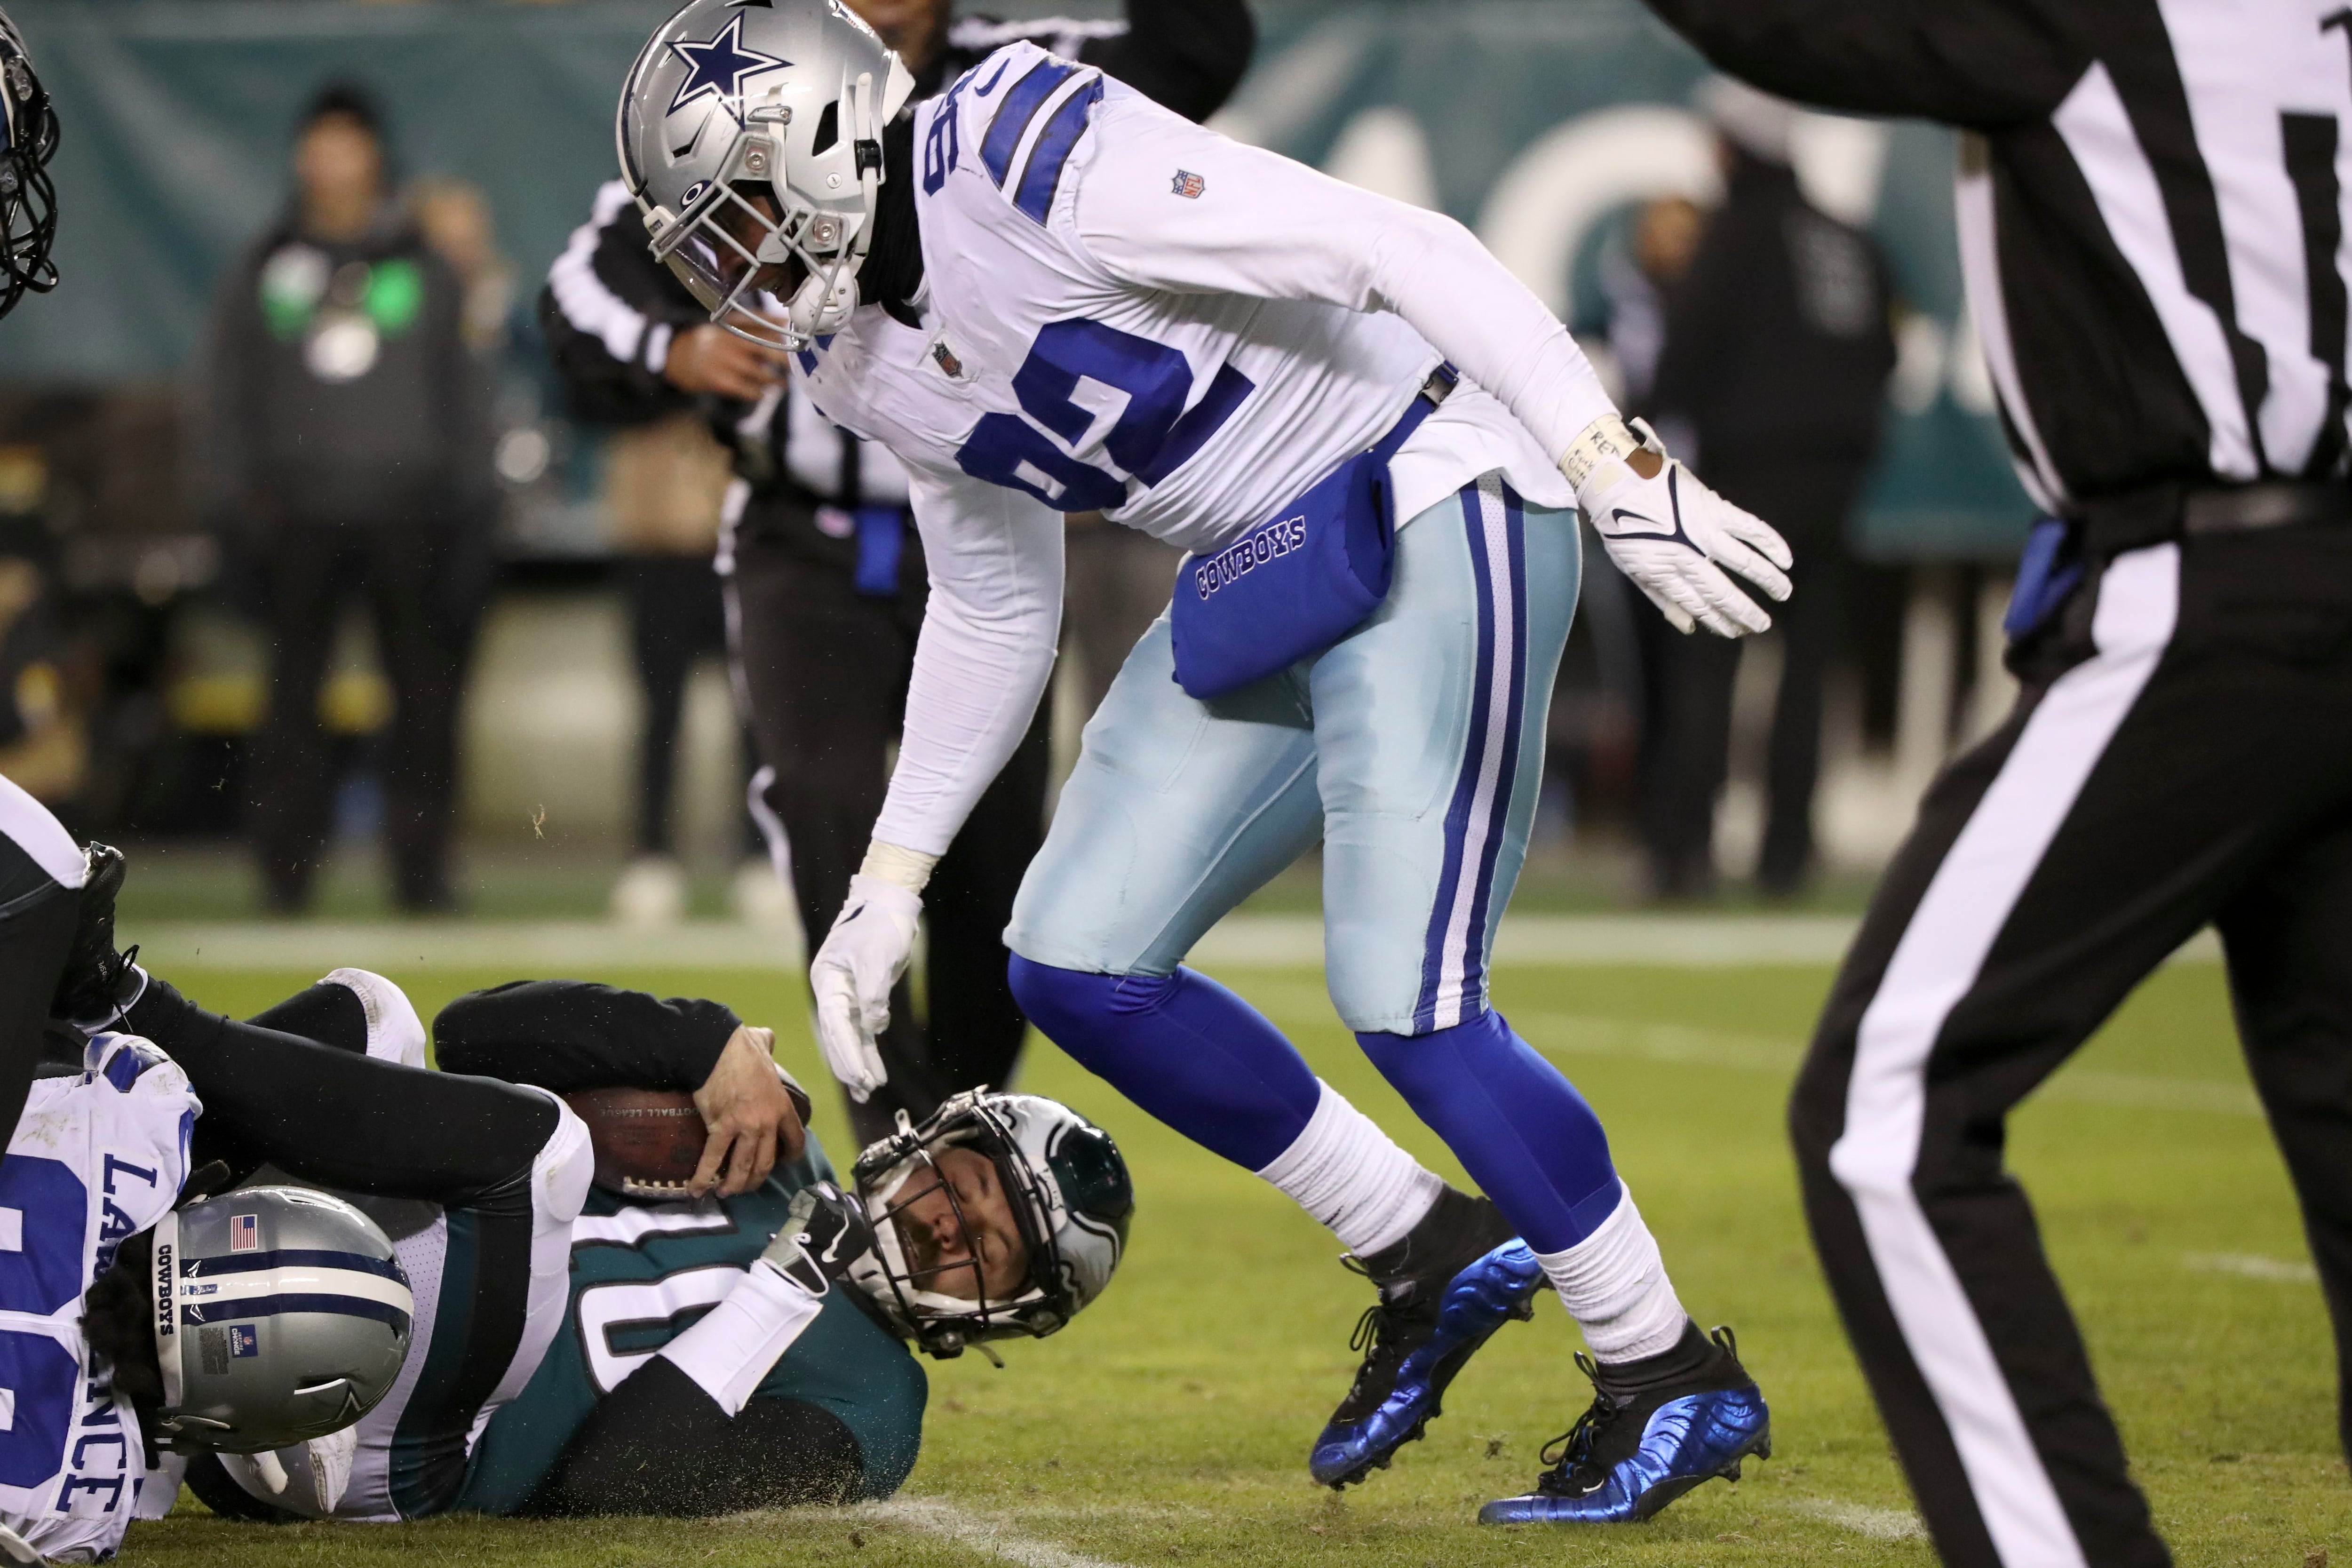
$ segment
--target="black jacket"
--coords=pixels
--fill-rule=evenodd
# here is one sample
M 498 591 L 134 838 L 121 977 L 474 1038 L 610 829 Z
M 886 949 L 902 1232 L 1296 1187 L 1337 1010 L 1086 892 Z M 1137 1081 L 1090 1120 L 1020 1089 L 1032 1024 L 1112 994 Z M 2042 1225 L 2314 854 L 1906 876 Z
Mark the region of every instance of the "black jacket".
M 390 207 L 373 230 L 355 243 L 310 240 L 285 222 L 257 239 L 220 287 L 194 391 L 195 456 L 205 508 L 215 523 L 481 521 L 495 501 L 489 458 L 488 374 L 463 342 L 461 282 L 403 213 Z
M 1650 401 L 1659 416 L 1689 422 L 1696 437 L 1696 466 L 1702 475 L 1764 464 L 1803 462 L 1864 466 L 1876 447 L 1885 384 L 1895 360 L 1884 259 L 1869 237 L 1807 203 L 1790 169 L 1741 153 L 1734 164 L 1723 204 L 1711 217 L 1687 273 L 1669 296 L 1664 343 Z
M 677 333 L 708 322 L 708 311 L 649 252 L 635 205 L 618 180 L 599 190 L 591 216 L 553 267 L 540 302 L 540 318 L 575 419 L 611 426 L 641 423 L 698 405 L 752 490 L 741 525 L 787 542 L 795 553 L 846 568 L 856 560 L 856 543 L 818 525 L 817 508 L 898 503 L 898 494 L 861 490 L 858 475 L 871 471 L 855 438 L 824 423 L 793 388 L 767 410 L 720 398 L 692 399 L 655 370 Z M 1125 21 L 1078 22 L 1058 19 L 1003 23 L 971 16 L 952 23 L 944 50 L 917 84 L 917 98 L 933 95 L 990 52 L 1023 38 L 1102 69 L 1189 118 L 1202 120 L 1223 104 L 1249 64 L 1255 30 L 1245 0 L 1129 0 Z M 900 577 L 917 587 L 924 581 L 919 542 L 908 529 Z

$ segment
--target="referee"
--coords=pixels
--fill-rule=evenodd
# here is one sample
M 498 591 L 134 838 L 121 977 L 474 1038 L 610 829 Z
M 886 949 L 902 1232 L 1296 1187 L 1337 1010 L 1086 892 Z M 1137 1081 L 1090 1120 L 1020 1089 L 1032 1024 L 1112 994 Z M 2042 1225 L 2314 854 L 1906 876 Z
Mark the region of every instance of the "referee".
M 2204 924 L 2219 927 L 2249 1064 L 2300 1197 L 2344 1366 L 2352 1331 L 2352 491 L 2347 489 L 2345 136 L 2352 130 L 2351 13 L 2324 5 L 2192 0 L 1649 0 L 1717 65 L 1769 90 L 1843 110 L 1928 117 L 1964 128 L 1957 201 L 1967 290 L 2025 487 L 2050 514 L 2021 569 L 2009 662 L 2024 687 L 2014 713 L 1934 784 L 1841 972 L 1796 1090 L 1790 1116 L 1816 1246 L 1937 1549 L 1951 1564 L 2159 1564 L 2167 1562 L 2020 1187 L 2001 1165 L 2006 1113 L 2088 1037 L 2145 974 Z
M 719 552 L 736 683 L 762 765 L 752 784 L 752 808 L 781 866 L 786 858 L 805 931 L 821 937 L 844 900 L 882 800 L 927 594 L 926 564 L 908 506 L 906 474 L 887 451 L 830 426 L 784 374 L 785 357 L 730 334 L 651 254 L 626 188 L 617 180 L 599 190 L 592 216 L 551 268 L 540 315 L 578 416 L 630 424 L 698 405 L 737 459 Z M 900 1110 L 919 1122 L 952 1092 L 1009 1079 L 1027 1026 L 1010 992 L 1002 935 L 1023 873 L 1043 839 L 1051 716 L 1044 710 L 939 867 L 928 901 L 928 1022 L 919 1021 L 902 978 L 881 1041 L 889 1082 L 850 1115 L 861 1142 L 888 1134 Z M 1196 121 L 1219 108 L 1247 66 L 1255 35 L 1245 0 L 1128 0 L 1125 20 L 951 18 L 950 0 L 852 0 L 915 75 L 917 98 L 933 95 L 994 49 L 1023 38 L 1103 70 Z

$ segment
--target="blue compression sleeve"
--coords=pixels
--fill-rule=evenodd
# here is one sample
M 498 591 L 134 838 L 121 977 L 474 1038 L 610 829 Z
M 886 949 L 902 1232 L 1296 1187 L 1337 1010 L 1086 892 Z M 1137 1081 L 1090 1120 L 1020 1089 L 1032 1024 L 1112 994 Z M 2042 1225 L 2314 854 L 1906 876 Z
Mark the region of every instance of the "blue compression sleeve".
M 1066 1053 L 1161 1121 L 1213 1152 L 1254 1172 L 1268 1165 L 1296 1142 L 1315 1111 L 1321 1092 L 1317 1079 L 1294 1047 L 1267 1019 L 1239 996 L 1200 973 L 1181 967 L 1172 976 L 1108 975 L 1045 966 L 1015 954 L 1009 964 L 1013 991 L 1025 1016 Z
M 1614 1210 L 1622 1192 L 1599 1118 L 1563 1074 L 1514 1033 L 1499 1014 L 1489 1011 L 1474 1020 L 1424 1036 L 1360 1032 L 1357 1038 L 1380 1071 L 1457 1156 L 1470 1175 L 1535 1251 L 1559 1252 L 1584 1239 Z

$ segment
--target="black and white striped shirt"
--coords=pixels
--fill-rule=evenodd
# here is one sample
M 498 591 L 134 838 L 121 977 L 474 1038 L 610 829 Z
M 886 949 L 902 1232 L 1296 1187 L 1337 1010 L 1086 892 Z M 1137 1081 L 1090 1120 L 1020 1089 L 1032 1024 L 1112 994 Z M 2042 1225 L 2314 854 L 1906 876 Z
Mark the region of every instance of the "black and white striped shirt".
M 1966 130 L 1956 200 L 1966 286 L 2021 478 L 2037 502 L 2057 513 L 2203 487 L 2285 480 L 2339 481 L 2347 475 L 2347 134 L 2352 134 L 2352 12 L 2336 0 L 1649 0 L 1654 9 L 1722 68 L 1784 96 L 1839 110 L 1931 118 Z

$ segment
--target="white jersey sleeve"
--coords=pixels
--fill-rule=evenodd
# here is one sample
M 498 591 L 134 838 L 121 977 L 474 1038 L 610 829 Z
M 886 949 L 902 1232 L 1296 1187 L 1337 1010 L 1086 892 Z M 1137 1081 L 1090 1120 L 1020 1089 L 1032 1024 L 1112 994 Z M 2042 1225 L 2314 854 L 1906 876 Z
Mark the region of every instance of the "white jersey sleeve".
M 930 574 L 929 602 L 913 663 L 899 754 L 874 837 L 931 855 L 943 854 L 976 803 L 1014 751 L 1034 716 L 1051 675 L 1059 632 L 1064 567 L 1062 515 L 1016 491 L 961 476 L 947 478 L 909 467 L 910 499 Z
M 144 1473 L 142 1436 L 128 1398 L 118 1398 L 103 1368 L 94 1365 L 81 1329 L 82 1297 L 91 1283 L 111 1265 L 122 1240 L 152 1226 L 174 1203 L 186 1175 L 189 1139 L 201 1105 L 180 1068 L 152 1045 L 132 1037 L 102 1033 L 91 1039 L 81 1075 L 36 1080 L 0 1166 L 0 1519 L 44 1555 L 60 1562 L 95 1562 L 114 1555 L 139 1500 Z
M 1243 144 L 1149 105 L 1123 103 L 1116 134 L 1093 136 L 1077 166 L 1075 232 L 1099 265 L 1128 284 L 1188 294 L 1226 294 L 1323 302 L 1359 311 L 1392 310 L 1471 380 L 1501 400 L 1555 462 L 1591 422 L 1615 410 L 1588 360 L 1560 322 L 1458 222 L 1347 184 L 1286 158 Z

